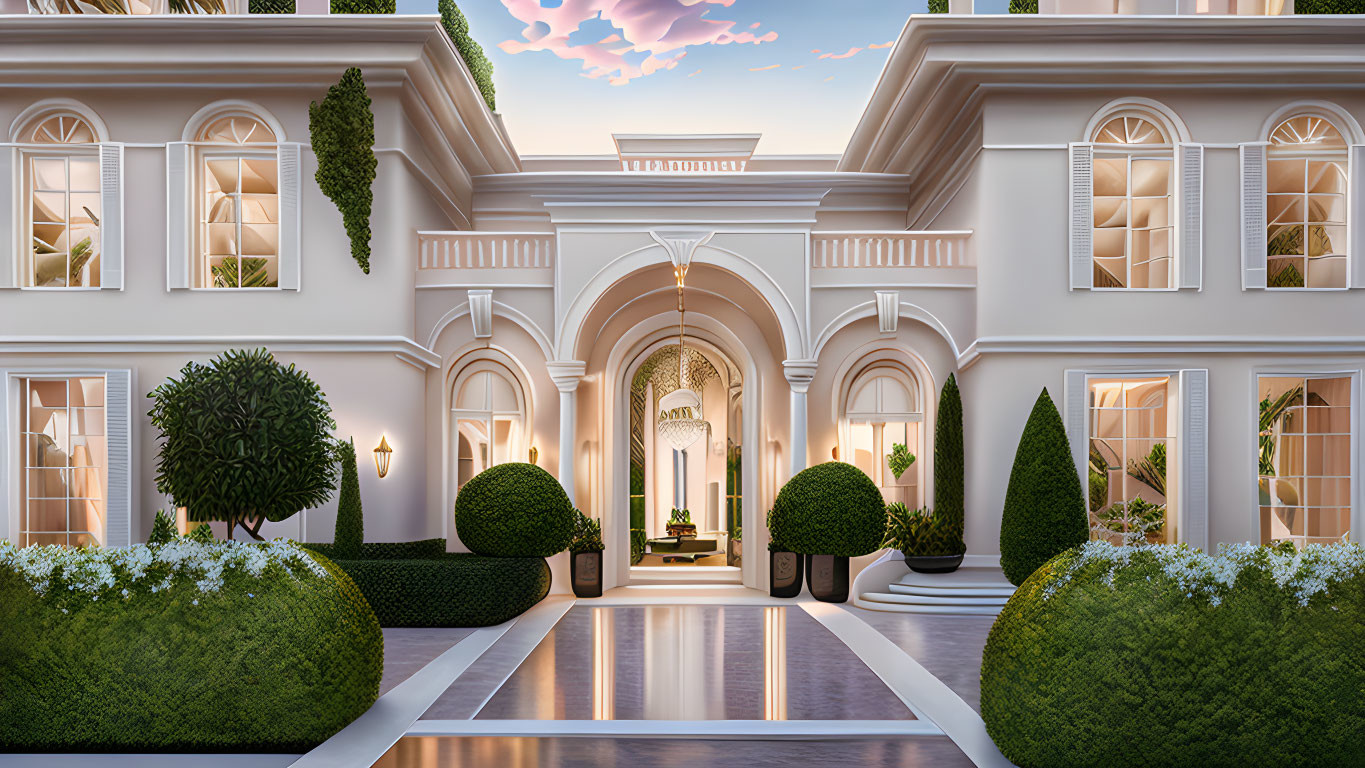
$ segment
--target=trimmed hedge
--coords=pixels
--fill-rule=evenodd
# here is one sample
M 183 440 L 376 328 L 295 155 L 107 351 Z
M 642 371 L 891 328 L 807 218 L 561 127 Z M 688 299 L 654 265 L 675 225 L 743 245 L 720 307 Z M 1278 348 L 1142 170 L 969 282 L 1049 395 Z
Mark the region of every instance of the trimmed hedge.
M 366 560 L 387 560 L 433 558 L 443 557 L 446 553 L 446 541 L 443 537 L 416 541 L 398 542 L 365 542 L 360 545 L 360 553 L 357 559 Z M 339 559 L 336 554 L 335 545 L 331 543 L 310 543 L 302 545 L 333 560 Z
M 488 557 L 465 553 L 441 553 L 439 557 L 339 560 L 335 563 L 350 576 L 363 594 L 383 627 L 478 627 L 498 624 L 524 613 L 547 595 L 551 584 L 551 572 L 545 560 L 539 557 Z
M 573 506 L 559 482 L 542 468 L 528 463 L 506 463 L 491 467 L 475 476 L 462 487 L 456 498 L 455 521 L 459 540 L 474 553 L 494 557 L 549 557 L 567 548 L 573 533 Z
M 1024 768 L 1099 766 L 1360 766 L 1365 757 L 1365 556 L 1360 545 L 1309 546 L 1300 554 L 1236 544 L 1214 558 L 1184 546 L 1116 547 L 1104 542 L 1092 542 L 1056 557 L 1033 574 L 1012 597 L 993 626 L 982 658 L 981 712 L 989 734 L 1007 759 Z
M 831 461 L 808 468 L 795 475 L 780 491 L 768 516 L 771 540 L 802 554 L 820 554 L 851 557 L 867 554 L 880 548 L 886 531 L 885 507 L 880 491 L 867 475 L 850 464 Z
M 1007 579 L 1018 586 L 1035 570 L 1055 555 L 1086 542 L 1090 535 L 1088 513 L 1062 420 L 1047 392 L 1044 388 L 1035 403 L 1021 437 L 1009 481 L 1002 517 L 1000 535 L 1001 566 Z
M 392 14 L 396 12 L 396 0 L 330 0 L 329 9 L 331 14 Z
M 300 752 L 325 740 L 367 710 L 376 700 L 383 669 L 383 636 L 374 615 L 353 582 L 329 560 L 310 555 L 292 542 L 202 544 L 180 538 L 163 546 L 75 550 L 49 546 L 19 549 L 0 541 L 0 716 L 0 749 L 14 751 Z

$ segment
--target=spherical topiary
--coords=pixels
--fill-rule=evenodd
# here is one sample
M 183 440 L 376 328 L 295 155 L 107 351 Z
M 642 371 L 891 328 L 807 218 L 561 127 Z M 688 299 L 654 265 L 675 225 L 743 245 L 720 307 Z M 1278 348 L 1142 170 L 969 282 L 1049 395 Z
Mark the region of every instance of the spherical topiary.
M 573 536 L 573 506 L 561 485 L 553 476 L 536 465 L 525 463 L 508 463 L 494 466 L 480 473 L 463 486 L 457 496 L 455 510 L 456 529 L 460 540 L 473 552 L 484 555 L 510 557 L 548 557 L 566 549 Z
M 797 553 L 852 557 L 867 554 L 879 548 L 884 536 L 886 524 L 884 501 L 878 488 L 866 474 L 852 465 L 839 462 L 827 462 L 806 469 L 794 476 L 780 491 L 769 516 L 770 538 Z
M 1365 578 L 1365 549 L 1357 545 L 1310 546 L 1299 554 L 1246 545 L 1227 547 L 1215 558 L 1183 546 L 1119 547 L 1096 541 L 1061 554 L 1034 572 L 1014 594 L 993 626 L 982 659 L 981 712 L 989 734 L 1007 759 L 1024 768 L 1099 766 L 1359 766 L 1365 753 Z
M 376 700 L 383 669 L 383 635 L 373 612 L 350 578 L 329 561 L 283 539 L 260 544 L 219 541 L 207 545 L 179 537 L 165 544 L 114 549 L 18 548 L 0 541 L 0 718 L 0 751 L 303 752 L 324 741 L 366 711 Z

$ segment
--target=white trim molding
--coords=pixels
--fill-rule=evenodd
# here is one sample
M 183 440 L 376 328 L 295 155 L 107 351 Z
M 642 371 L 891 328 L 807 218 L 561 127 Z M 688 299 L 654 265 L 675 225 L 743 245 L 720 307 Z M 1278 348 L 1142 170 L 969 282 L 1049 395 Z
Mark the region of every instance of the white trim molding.
M 274 352 L 293 353 L 392 353 L 402 361 L 420 369 L 440 367 L 440 356 L 405 336 L 125 336 L 0 336 L 0 354 L 27 355 L 171 353 L 181 354 L 196 351 L 215 352 L 231 348 L 250 347 L 265 347 Z

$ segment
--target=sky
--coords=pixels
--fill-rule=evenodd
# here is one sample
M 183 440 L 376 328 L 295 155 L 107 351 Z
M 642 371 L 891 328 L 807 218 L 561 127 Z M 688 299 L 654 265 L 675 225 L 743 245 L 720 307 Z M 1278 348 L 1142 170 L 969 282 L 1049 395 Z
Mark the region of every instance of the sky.
M 492 60 L 498 108 L 520 155 L 615 154 L 611 133 L 762 133 L 756 154 L 837 154 L 843 151 L 871 94 L 891 46 L 912 13 L 926 13 L 927 0 L 459 0 L 472 34 Z M 436 0 L 398 0 L 399 13 L 435 13 Z M 1005 6 L 1008 0 L 977 0 L 979 6 Z

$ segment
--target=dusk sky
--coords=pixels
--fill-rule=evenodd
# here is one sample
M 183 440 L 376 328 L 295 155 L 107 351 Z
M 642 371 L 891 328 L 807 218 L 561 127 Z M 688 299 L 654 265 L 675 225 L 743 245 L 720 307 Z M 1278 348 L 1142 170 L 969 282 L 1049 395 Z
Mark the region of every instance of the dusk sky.
M 459 4 L 470 23 L 470 30 L 494 62 L 498 108 L 520 154 L 613 154 L 612 133 L 762 133 L 758 154 L 841 153 L 882 70 L 891 43 L 898 37 L 910 13 L 926 13 L 927 0 L 463 0 Z M 435 13 L 436 0 L 397 0 L 400 13 Z M 978 11 L 1003 9 L 1008 0 L 977 0 Z

